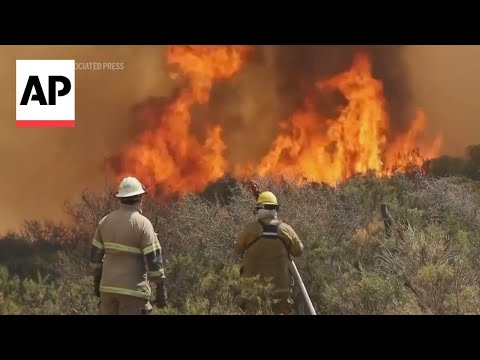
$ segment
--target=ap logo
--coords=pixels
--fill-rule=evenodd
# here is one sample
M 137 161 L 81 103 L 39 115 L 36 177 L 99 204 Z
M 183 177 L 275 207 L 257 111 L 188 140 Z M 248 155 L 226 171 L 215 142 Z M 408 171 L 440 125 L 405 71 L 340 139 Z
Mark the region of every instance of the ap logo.
M 75 60 L 16 60 L 16 123 L 17 127 L 75 127 Z

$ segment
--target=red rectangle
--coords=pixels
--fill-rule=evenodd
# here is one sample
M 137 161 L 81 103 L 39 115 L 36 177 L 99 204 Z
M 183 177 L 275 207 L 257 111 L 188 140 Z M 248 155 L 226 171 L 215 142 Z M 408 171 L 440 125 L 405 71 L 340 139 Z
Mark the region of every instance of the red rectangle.
M 75 127 L 75 120 L 17 120 L 16 123 L 16 127 L 41 128 L 70 128 Z

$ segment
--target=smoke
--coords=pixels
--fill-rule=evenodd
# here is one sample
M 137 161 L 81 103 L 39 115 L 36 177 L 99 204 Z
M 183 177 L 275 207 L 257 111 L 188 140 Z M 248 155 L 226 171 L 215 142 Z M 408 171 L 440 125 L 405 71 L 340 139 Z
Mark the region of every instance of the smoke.
M 16 229 L 25 219 L 49 217 L 59 219 L 63 217 L 62 206 L 64 202 L 77 197 L 86 187 L 98 190 L 106 185 L 104 169 L 104 160 L 118 152 L 121 146 L 130 140 L 135 128 L 130 112 L 133 104 L 151 96 L 164 96 L 171 92 L 171 83 L 165 71 L 163 47 L 127 46 L 2 46 L 0 50 L 0 75 L 2 79 L 0 86 L 0 113 L 2 120 L 0 124 L 0 137 L 2 180 L 0 192 L 0 230 Z M 37 129 L 15 128 L 15 59 L 74 59 L 79 62 L 123 62 L 125 66 L 123 71 L 103 70 L 76 70 L 76 129 Z
M 429 131 L 441 131 L 444 135 L 444 143 L 443 150 L 447 155 L 464 156 L 466 146 L 480 143 L 480 123 L 479 119 L 480 109 L 480 102 L 477 97 L 480 92 L 480 45 L 434 45 L 422 46 L 406 46 L 404 56 L 407 66 L 407 75 L 410 80 L 414 103 L 418 104 L 424 108 L 429 119 Z
M 412 100 L 411 89 L 407 75 L 407 64 L 403 56 L 404 46 L 365 46 L 331 45 L 310 46 L 298 45 L 280 46 L 263 46 L 258 49 L 257 57 L 232 81 L 216 86 L 213 91 L 209 116 L 224 125 L 226 129 L 226 141 L 229 145 L 227 156 L 230 163 L 240 163 L 256 161 L 268 150 L 277 133 L 279 120 L 286 120 L 291 114 L 302 106 L 306 95 L 311 95 L 316 81 L 328 78 L 344 71 L 351 66 L 354 54 L 360 51 L 367 51 L 371 57 L 374 76 L 383 80 L 384 92 L 387 102 L 387 110 L 391 117 L 391 137 L 405 130 L 414 117 L 415 105 Z M 337 94 L 315 94 L 318 111 L 326 115 L 331 115 L 343 98 Z

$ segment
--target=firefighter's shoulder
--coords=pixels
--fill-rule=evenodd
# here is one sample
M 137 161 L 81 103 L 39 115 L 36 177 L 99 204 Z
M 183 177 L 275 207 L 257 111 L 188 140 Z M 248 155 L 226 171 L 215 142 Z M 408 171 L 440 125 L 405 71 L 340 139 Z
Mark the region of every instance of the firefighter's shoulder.
M 279 233 L 282 233 L 287 236 L 291 238 L 292 237 L 296 234 L 292 226 L 285 222 L 281 222 L 278 227 L 279 229 Z
M 103 225 L 101 224 L 105 223 L 106 219 L 108 218 L 110 214 L 106 214 L 108 215 L 103 216 L 98 223 L 98 225 Z
M 115 219 L 116 215 L 120 213 L 120 210 L 118 209 L 112 211 L 106 215 L 102 217 L 98 223 L 100 225 L 105 223 L 110 219 Z
M 137 212 L 132 215 L 132 216 L 135 220 L 139 226 L 140 226 L 153 229 L 153 225 L 149 218 L 138 212 Z

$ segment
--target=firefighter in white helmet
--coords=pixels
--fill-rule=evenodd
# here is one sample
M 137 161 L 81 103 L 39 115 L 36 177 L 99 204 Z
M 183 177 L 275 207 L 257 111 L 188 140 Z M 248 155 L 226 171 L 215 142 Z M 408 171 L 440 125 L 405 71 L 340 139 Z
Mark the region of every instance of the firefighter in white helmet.
M 96 296 L 100 298 L 100 314 L 107 315 L 133 315 L 148 314 L 152 308 L 150 303 L 151 293 L 150 283 L 156 283 L 156 307 L 165 307 L 167 298 L 161 247 L 152 224 L 142 213 L 142 200 L 146 190 L 139 180 L 133 177 L 126 177 L 121 182 L 116 196 L 120 202 L 120 208 L 105 216 L 99 223 L 92 242 L 91 262 L 94 272 L 94 288 Z

